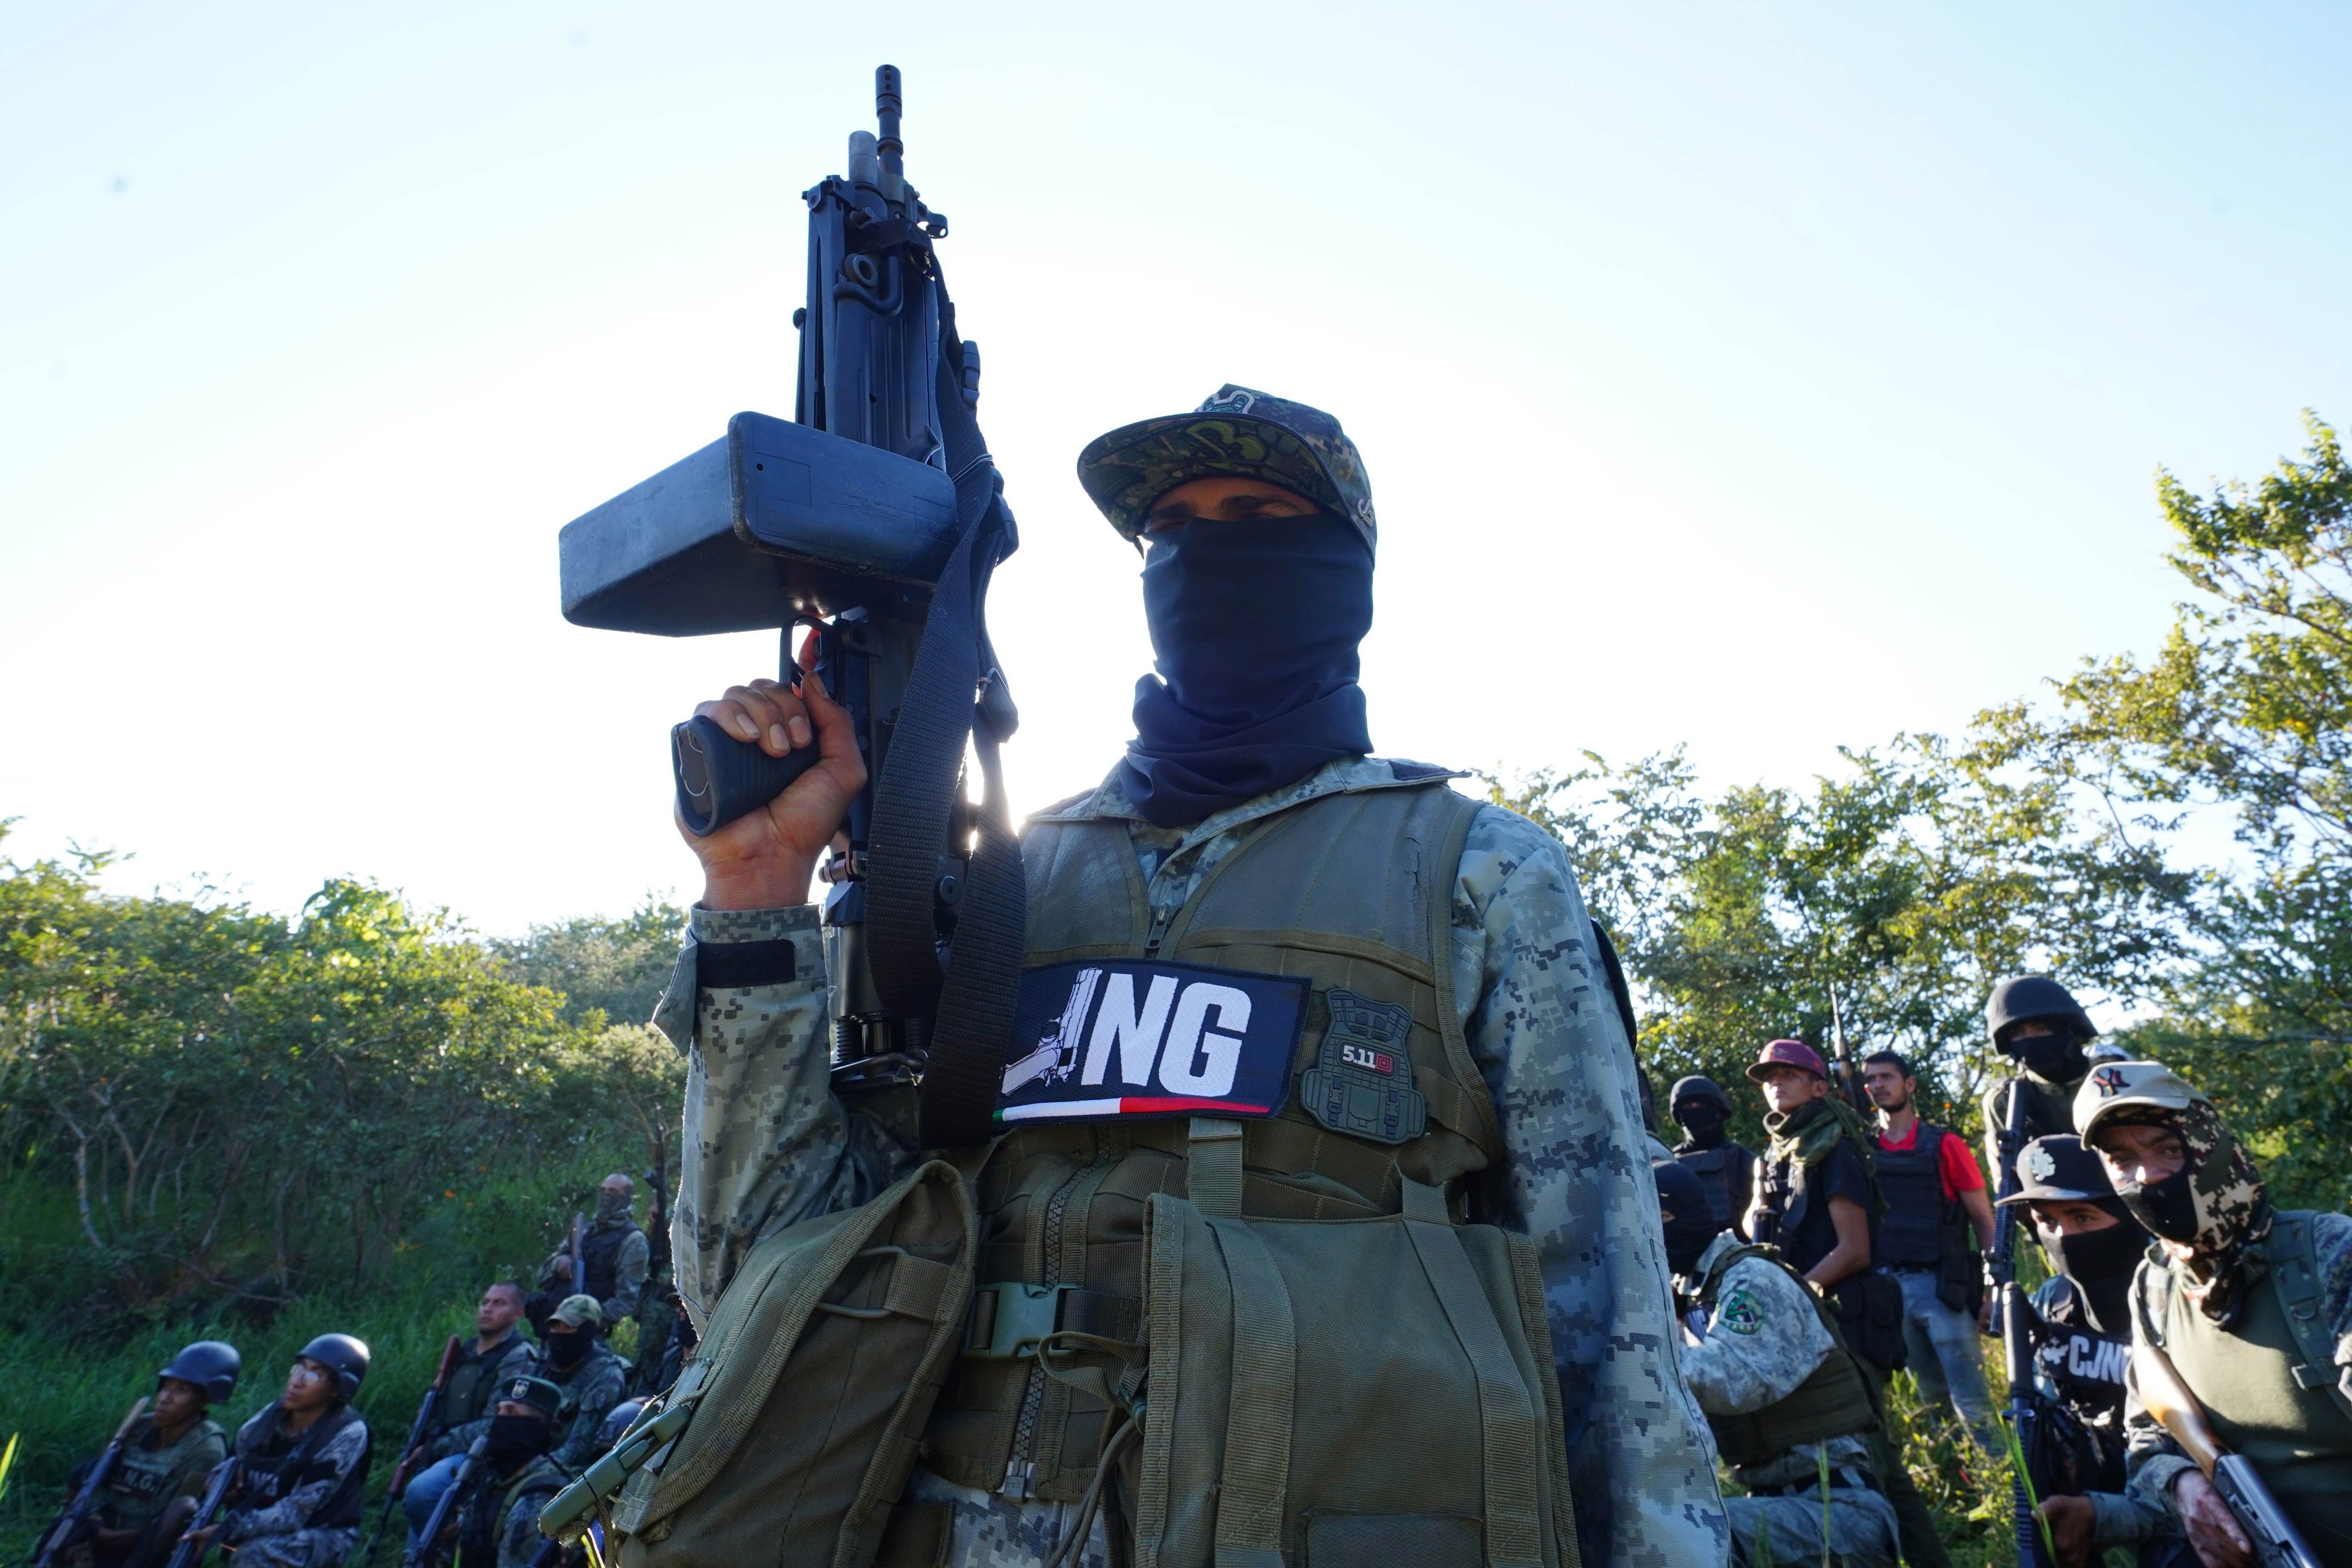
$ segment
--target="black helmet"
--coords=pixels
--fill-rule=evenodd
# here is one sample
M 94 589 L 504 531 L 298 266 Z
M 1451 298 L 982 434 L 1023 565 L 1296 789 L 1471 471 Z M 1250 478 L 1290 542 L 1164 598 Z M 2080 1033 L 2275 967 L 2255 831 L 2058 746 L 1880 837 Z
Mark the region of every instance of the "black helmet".
M 614 1406 L 608 1414 L 598 1433 L 595 1445 L 600 1452 L 610 1450 L 644 1410 L 649 1400 L 641 1397 L 625 1401 Z
M 2098 1032 L 2086 1013 L 2062 984 L 2047 977 L 2030 975 L 2003 979 L 1994 987 L 1986 1008 L 1988 1032 L 1996 1048 L 2013 1055 L 2002 1034 L 2013 1025 L 2037 1019 L 2057 1025 L 2081 1040 L 2089 1041 Z
M 170 1378 L 188 1383 L 203 1390 L 209 1403 L 219 1403 L 230 1397 L 241 1370 L 241 1357 L 236 1347 L 225 1342 L 206 1340 L 188 1343 L 157 1374 L 158 1379 Z
M 1709 1077 L 1692 1075 L 1677 1080 L 1672 1086 L 1669 1095 L 1669 1108 L 1689 1099 L 1702 1100 L 1717 1104 L 1728 1113 L 1732 1108 L 1726 1093 L 1717 1082 Z
M 369 1368 L 371 1353 L 365 1343 L 353 1336 L 341 1333 L 327 1333 L 314 1338 L 299 1353 L 299 1358 L 313 1361 L 338 1373 L 341 1397 L 347 1401 L 355 1396 Z

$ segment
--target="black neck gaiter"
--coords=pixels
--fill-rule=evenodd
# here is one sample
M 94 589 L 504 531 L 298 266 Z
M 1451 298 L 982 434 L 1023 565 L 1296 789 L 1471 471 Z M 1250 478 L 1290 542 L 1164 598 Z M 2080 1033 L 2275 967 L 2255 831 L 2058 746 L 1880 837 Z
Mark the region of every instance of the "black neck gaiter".
M 1676 1108 L 1673 1117 L 1685 1133 L 1689 1146 L 1700 1152 L 1714 1149 L 1726 1142 L 1727 1115 L 1720 1108 L 1710 1104 L 1695 1104 Z
M 2070 1279 L 2082 1293 L 2092 1327 L 2101 1333 L 2121 1337 L 2129 1334 L 2128 1291 L 2133 1275 L 2148 1245 L 2148 1233 L 2125 1211 L 2120 1202 L 2100 1204 L 2123 1220 L 2122 1224 L 2066 1237 L 2043 1231 L 2041 1238 L 2053 1270 Z
M 1120 767 L 1125 790 L 1144 819 L 1162 827 L 1183 826 L 1298 779 L 1332 760 L 1367 754 L 1370 747 L 1357 650 L 1372 617 L 1371 553 L 1354 524 L 1335 515 L 1240 522 L 1194 521 L 1151 538 L 1141 579 L 1158 675 L 1139 679 L 1133 713 L 1136 735 Z

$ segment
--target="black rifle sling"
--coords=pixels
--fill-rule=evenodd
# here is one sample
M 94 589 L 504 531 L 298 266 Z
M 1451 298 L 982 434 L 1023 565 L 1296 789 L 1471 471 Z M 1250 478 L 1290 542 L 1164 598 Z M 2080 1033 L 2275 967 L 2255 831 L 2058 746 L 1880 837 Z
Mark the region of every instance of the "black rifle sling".
M 982 680 L 1002 681 L 982 661 L 989 649 L 982 606 L 992 569 L 1010 543 L 1011 519 L 1002 501 L 1002 483 L 962 391 L 961 346 L 943 282 L 933 274 L 941 315 L 935 401 L 947 466 L 957 491 L 958 538 L 936 587 L 874 800 L 866 900 L 870 967 L 879 996 L 894 1017 L 935 1019 L 919 1097 L 919 1142 L 930 1149 L 977 1143 L 990 1138 L 1017 990 L 1025 925 L 1025 885 L 1003 789 L 997 745 L 1011 730 L 991 725 L 988 707 L 975 700 Z M 976 743 L 985 786 L 973 851 L 957 902 L 955 936 L 943 977 L 934 925 L 935 891 L 959 806 L 959 784 L 968 739 Z

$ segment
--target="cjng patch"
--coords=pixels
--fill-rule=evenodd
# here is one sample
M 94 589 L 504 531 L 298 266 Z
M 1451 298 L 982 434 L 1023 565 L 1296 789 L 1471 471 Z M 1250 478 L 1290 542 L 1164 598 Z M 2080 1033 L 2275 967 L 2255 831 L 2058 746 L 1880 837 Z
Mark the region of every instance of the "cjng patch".
M 1330 1021 L 1313 1066 L 1301 1077 L 1302 1105 L 1315 1119 L 1331 1130 L 1378 1143 L 1399 1145 L 1423 1135 L 1426 1124 L 1426 1100 L 1414 1087 L 1412 1067 L 1407 1045 L 1412 1027 L 1412 1014 L 1402 1007 L 1372 1001 L 1335 988 L 1326 994 Z
M 1101 960 L 1073 962 L 1028 970 L 1023 975 L 997 1114 L 1003 1122 L 1189 1115 L 1268 1116 L 1281 1107 L 1303 1024 L 1307 980 L 1156 961 Z

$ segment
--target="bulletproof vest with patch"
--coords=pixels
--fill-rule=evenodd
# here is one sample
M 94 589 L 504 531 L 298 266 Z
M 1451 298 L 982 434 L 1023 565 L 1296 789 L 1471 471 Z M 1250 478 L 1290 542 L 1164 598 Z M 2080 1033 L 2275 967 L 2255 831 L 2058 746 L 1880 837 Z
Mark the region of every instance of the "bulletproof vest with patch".
M 1675 1151 L 1675 1161 L 1697 1176 L 1707 1194 L 1711 1216 L 1720 1228 L 1730 1228 L 1739 1220 L 1752 1194 L 1757 1155 L 1743 1146 L 1728 1141 L 1707 1150 Z
M 529 1370 L 535 1356 L 519 1331 L 510 1329 L 508 1337 L 486 1353 L 476 1351 L 474 1341 L 465 1341 L 436 1412 L 439 1430 L 446 1431 L 488 1416 L 496 1399 L 496 1391 L 513 1376 Z M 519 1357 L 523 1364 L 509 1370 L 509 1359 Z
M 591 1228 L 581 1245 L 584 1256 L 581 1291 L 603 1301 L 615 1296 L 617 1289 L 617 1258 L 627 1238 L 640 1233 L 633 1223 L 624 1223 Z
M 110 1528 L 137 1529 L 159 1513 L 191 1470 L 200 1475 L 226 1454 L 226 1440 L 222 1428 L 209 1420 L 199 1420 L 172 1444 L 153 1447 L 155 1433 L 152 1417 L 146 1417 L 118 1455 L 105 1484 Z
M 1742 1246 L 1726 1249 L 1699 1281 L 1696 1297 L 1701 1307 L 1714 1316 L 1727 1275 L 1736 1264 L 1753 1258 L 1781 1270 L 1799 1286 L 1832 1342 L 1832 1351 L 1789 1395 L 1764 1408 L 1742 1415 L 1707 1416 L 1724 1462 L 1743 1469 L 1761 1466 L 1801 1444 L 1812 1444 L 1874 1430 L 1878 1420 L 1868 1385 L 1840 1330 L 1835 1309 L 1769 1247 Z
M 2073 1285 L 2062 1277 L 2053 1281 L 2055 1301 L 2042 1316 L 2043 1327 L 2035 1336 L 2034 1357 L 2036 1365 L 2055 1389 L 2060 1398 L 2089 1422 L 2120 1427 L 2131 1338 L 2104 1333 L 2090 1326 Z
M 1492 1100 L 1461 1031 L 1451 969 L 1452 888 L 1471 819 L 1480 808 L 1434 779 L 1416 778 L 1311 799 L 1255 821 L 1172 915 L 1155 920 L 1125 821 L 1046 817 L 1034 821 L 1023 844 L 1028 881 L 1025 971 L 1051 982 L 1034 1040 L 1024 1033 L 1008 1051 L 1008 1082 L 1060 1074 L 1074 1095 L 1099 1095 L 1087 1120 L 1014 1121 L 979 1176 L 981 1340 L 1015 1311 L 1043 1312 L 1049 1331 L 1130 1343 L 1142 1338 L 1142 1214 L 1155 1191 L 1187 1197 L 1187 1087 L 1199 1088 L 1216 1013 L 1186 1009 L 1193 987 L 1260 998 L 1252 1009 L 1301 999 L 1278 1109 L 1242 1120 L 1242 1215 L 1265 1219 L 1350 1219 L 1402 1213 L 1404 1177 L 1448 1191 L 1459 1213 L 1464 1178 L 1501 1160 L 1503 1144 Z M 952 1482 L 1014 1496 L 1077 1500 L 1092 1477 L 1112 1406 L 1077 1388 L 1092 1365 L 1115 1381 L 1122 1364 L 1111 1357 L 1069 1356 L 1078 1376 L 1046 1375 L 1034 1359 L 967 1354 L 957 1364 L 926 1432 L 926 1464 Z M 1154 1033 L 1184 1040 L 1151 1063 Z M 1241 1028 L 1236 1003 L 1222 1016 L 1229 1039 Z
M 261 1429 L 249 1441 L 242 1431 L 238 1446 L 238 1506 L 242 1511 L 265 1508 L 332 1472 L 320 1456 L 338 1434 L 362 1418 L 348 1403 L 336 1407 L 290 1441 L 283 1434 L 283 1406 L 269 1406 Z M 306 1522 L 310 1529 L 355 1528 L 362 1521 L 363 1492 L 372 1444 Z
M 1912 1148 L 1893 1151 L 1881 1143 L 1876 1150 L 1875 1171 L 1887 1207 L 1881 1219 L 1875 1262 L 1896 1268 L 1935 1268 L 1943 1259 L 1951 1235 L 1953 1212 L 1960 1207 L 1945 1196 L 1939 1148 L 1945 1131 L 1922 1124 L 1917 1128 Z
M 2314 1266 L 2310 1213 L 2279 1213 L 2264 1247 L 2265 1281 L 2246 1291 L 2234 1321 L 2226 1326 L 2210 1320 L 2179 1288 L 2172 1265 L 2154 1260 L 2143 1264 L 2135 1284 L 2139 1328 L 2167 1353 L 2225 1447 L 2247 1458 L 2324 1561 L 2352 1563 L 2352 1518 L 2342 1508 L 2346 1479 L 2352 1475 L 2352 1417 L 2342 1399 Z

